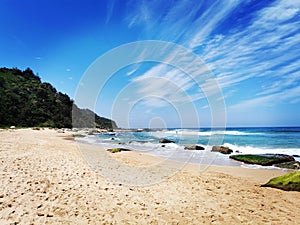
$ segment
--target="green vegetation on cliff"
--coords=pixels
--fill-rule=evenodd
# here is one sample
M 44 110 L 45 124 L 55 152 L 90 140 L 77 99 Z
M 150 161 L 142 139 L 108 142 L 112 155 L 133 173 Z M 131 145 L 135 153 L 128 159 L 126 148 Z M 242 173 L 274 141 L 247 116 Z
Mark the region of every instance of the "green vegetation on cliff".
M 32 70 L 28 68 L 23 71 L 15 68 L 11 69 L 5 68 L 0 68 L 0 127 L 7 127 L 11 126 L 24 127 L 32 127 L 36 126 L 43 127 L 63 127 L 72 128 L 72 109 L 73 111 L 73 125 L 76 127 L 95 127 L 108 129 L 117 128 L 116 123 L 113 121 L 99 116 L 90 110 L 86 109 L 79 109 L 67 95 L 57 91 L 50 83 L 45 82 L 41 82 L 40 78 L 32 72 Z

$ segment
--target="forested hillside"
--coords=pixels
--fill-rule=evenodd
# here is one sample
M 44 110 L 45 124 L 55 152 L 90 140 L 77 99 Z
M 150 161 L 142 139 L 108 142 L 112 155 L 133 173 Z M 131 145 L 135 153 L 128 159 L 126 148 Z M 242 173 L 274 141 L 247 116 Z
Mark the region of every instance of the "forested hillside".
M 15 68 L 11 69 L 5 68 L 0 68 L 0 127 L 18 126 L 19 127 L 33 127 L 37 126 L 42 127 L 55 127 L 60 128 L 64 127 L 68 128 L 72 128 L 72 109 L 74 110 L 74 114 L 76 119 L 73 123 L 76 127 L 94 127 L 110 129 L 118 127 L 114 121 L 101 117 L 89 110 L 85 109 L 79 109 L 67 95 L 57 91 L 50 83 L 41 82 L 40 78 L 33 73 L 29 68 L 23 71 Z

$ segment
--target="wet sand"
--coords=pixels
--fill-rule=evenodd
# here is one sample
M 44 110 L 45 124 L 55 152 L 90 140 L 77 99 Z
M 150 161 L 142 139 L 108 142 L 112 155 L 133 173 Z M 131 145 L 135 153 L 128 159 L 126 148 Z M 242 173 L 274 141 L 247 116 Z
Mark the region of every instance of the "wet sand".
M 101 147 L 81 144 L 74 141 L 68 136 L 72 133 L 59 133 L 54 130 L 43 130 L 22 129 L 18 130 L 0 130 L 0 224 L 18 223 L 23 224 L 193 224 L 298 224 L 300 220 L 300 193 L 259 187 L 271 178 L 286 173 L 280 170 L 257 170 L 234 167 L 223 167 L 211 166 L 203 168 L 198 165 L 177 163 L 132 151 L 112 154 Z

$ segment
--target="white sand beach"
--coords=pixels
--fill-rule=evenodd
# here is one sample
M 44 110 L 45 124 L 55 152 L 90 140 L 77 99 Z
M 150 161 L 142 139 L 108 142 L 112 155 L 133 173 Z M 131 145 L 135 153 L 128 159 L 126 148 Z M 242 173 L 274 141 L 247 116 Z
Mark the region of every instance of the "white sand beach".
M 98 146 L 79 144 L 70 138 L 71 133 L 59 133 L 53 130 L 14 129 L 16 130 L 0 130 L 0 224 L 174 224 L 299 224 L 300 218 L 300 193 L 260 187 L 260 185 L 266 183 L 270 178 L 284 174 L 283 170 L 258 170 L 235 167 L 223 167 L 211 166 L 204 171 L 199 170 L 199 166 L 190 164 L 186 165 L 167 161 L 151 156 L 132 151 L 112 154 Z

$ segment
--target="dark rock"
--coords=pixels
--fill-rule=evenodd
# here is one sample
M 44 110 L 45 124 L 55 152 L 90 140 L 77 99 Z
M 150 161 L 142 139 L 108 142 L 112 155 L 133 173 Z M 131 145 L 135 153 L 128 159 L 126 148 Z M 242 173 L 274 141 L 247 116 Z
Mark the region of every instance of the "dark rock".
M 211 151 L 214 152 L 219 152 L 223 154 L 230 154 L 234 151 L 230 149 L 230 148 L 222 146 L 213 146 Z
M 187 150 L 205 150 L 205 148 L 201 146 L 197 145 L 192 145 L 188 146 L 185 146 L 184 149 Z
M 277 164 L 275 164 L 276 167 L 289 169 L 298 170 L 300 169 L 300 162 L 296 161 L 290 161 L 292 162 L 288 162 Z
M 106 150 L 112 153 L 117 153 L 123 151 L 132 151 L 130 149 L 120 148 L 111 148 L 113 149 L 108 149 Z
M 77 138 L 82 138 L 86 136 L 82 134 L 81 134 L 72 134 L 72 137 Z
M 165 147 L 165 145 L 161 145 L 161 147 Z
M 295 155 L 295 154 L 291 156 L 295 157 L 299 157 L 300 159 L 300 155 Z
M 164 139 L 160 139 L 159 142 L 160 143 L 174 143 L 174 141 L 163 138 Z
M 288 155 L 280 154 L 247 154 L 245 155 L 231 155 L 230 158 L 235 160 L 243 162 L 249 164 L 256 164 L 264 166 L 270 166 L 276 164 L 288 162 L 295 161 L 293 157 Z
M 129 144 L 136 143 L 142 143 L 143 144 L 149 142 L 147 141 L 133 140 L 131 140 L 130 142 L 129 140 Z

